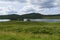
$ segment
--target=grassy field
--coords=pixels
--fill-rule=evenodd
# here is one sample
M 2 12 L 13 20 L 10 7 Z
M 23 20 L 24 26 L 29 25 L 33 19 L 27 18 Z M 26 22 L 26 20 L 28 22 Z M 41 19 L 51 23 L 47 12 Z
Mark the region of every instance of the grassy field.
M 10 22 L 0 22 L 0 40 L 60 40 L 60 22 L 56 22 L 54 23 L 50 22 L 52 23 L 42 22 L 22 22 L 12 21 Z

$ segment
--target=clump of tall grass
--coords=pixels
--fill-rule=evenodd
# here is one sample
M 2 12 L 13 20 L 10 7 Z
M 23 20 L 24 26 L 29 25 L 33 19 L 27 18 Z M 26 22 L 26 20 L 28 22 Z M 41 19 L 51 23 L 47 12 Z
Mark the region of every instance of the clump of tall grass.
M 54 30 L 50 28 L 44 27 L 32 27 L 24 30 L 26 31 L 24 32 L 30 32 L 34 34 L 53 34 L 54 32 Z

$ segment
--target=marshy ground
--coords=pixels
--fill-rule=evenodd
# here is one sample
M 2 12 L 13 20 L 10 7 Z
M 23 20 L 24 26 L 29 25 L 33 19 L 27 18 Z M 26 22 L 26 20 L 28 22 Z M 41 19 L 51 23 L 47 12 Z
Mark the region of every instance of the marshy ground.
M 21 22 L 11 21 L 9 22 L 0 22 L 0 40 L 60 40 L 60 22 L 53 22 L 55 23 L 51 22 L 47 23 L 48 22 Z

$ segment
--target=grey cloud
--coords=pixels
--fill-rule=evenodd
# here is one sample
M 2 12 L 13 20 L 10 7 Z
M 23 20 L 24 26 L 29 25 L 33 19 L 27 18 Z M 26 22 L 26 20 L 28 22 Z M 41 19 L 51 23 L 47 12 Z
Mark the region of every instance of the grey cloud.
M 27 2 L 27 0 L 18 0 L 18 1 L 23 3 Z
M 41 8 L 52 8 L 57 6 L 54 5 L 54 1 L 56 0 L 45 0 L 47 1 L 43 0 L 44 1 L 40 0 L 37 0 L 37 2 L 34 0 L 33 0 L 30 2 L 34 5 L 41 6 Z
M 9 14 L 13 14 L 11 13 L 15 14 L 18 12 L 16 11 L 12 10 L 7 12 Z
M 25 12 L 35 12 L 35 10 L 33 9 L 29 9 Z
M 0 0 L 1 1 L 12 1 L 10 2 L 14 1 L 23 2 L 28 2 L 25 0 Z
M 51 8 L 55 7 L 54 3 L 53 5 L 54 1 L 55 0 L 49 0 L 41 4 L 42 8 Z
M 1 1 L 17 1 L 15 0 L 0 0 Z
M 31 4 L 36 5 L 40 5 L 41 4 L 40 1 L 42 0 L 31 0 Z

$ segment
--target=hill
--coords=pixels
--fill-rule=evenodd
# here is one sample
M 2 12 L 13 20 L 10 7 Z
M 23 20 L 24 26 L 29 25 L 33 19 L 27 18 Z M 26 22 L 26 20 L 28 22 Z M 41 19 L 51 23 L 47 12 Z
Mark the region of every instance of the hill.
M 19 15 L 15 14 L 7 15 L 0 15 L 0 19 L 5 19 L 18 20 L 22 20 L 26 18 L 27 19 L 60 19 L 60 15 L 43 15 L 39 13 L 28 13 L 30 14 Z
M 60 19 L 60 15 L 59 14 L 55 15 L 43 15 L 39 13 L 31 13 L 29 14 L 20 15 L 24 18 L 36 19 Z
M 41 19 L 42 17 L 42 15 L 38 13 L 29 13 L 31 14 L 25 14 L 20 16 L 23 18 L 34 19 Z

